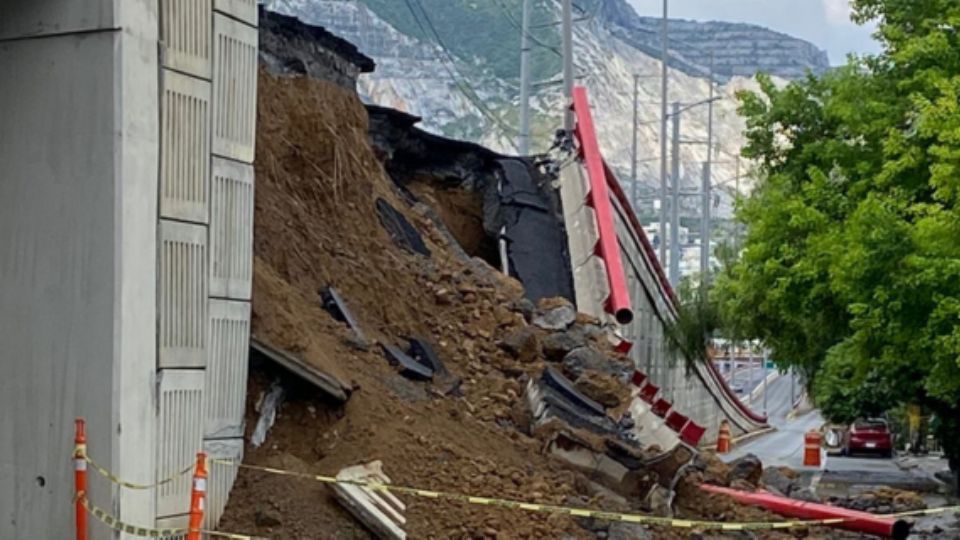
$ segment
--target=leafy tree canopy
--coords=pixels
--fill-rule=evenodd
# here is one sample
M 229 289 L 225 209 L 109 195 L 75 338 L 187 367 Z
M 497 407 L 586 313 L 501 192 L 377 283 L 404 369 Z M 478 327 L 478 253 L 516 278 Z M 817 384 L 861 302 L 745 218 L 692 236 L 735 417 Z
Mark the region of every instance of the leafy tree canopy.
M 750 197 L 739 205 L 738 217 L 748 228 L 740 260 L 723 271 L 713 292 L 737 338 L 762 338 L 780 362 L 796 367 L 808 376 L 817 403 L 828 416 L 841 422 L 863 414 L 876 414 L 899 403 L 919 403 L 943 418 L 960 418 L 960 189 L 960 4 L 955 0 L 853 0 L 855 21 L 878 20 L 882 54 L 849 60 L 845 67 L 780 88 L 760 75 L 761 92 L 741 94 L 741 111 L 747 122 L 747 145 L 742 153 L 758 163 L 758 185 Z M 951 453 L 952 467 L 960 466 L 960 433 L 940 429 L 939 436 Z

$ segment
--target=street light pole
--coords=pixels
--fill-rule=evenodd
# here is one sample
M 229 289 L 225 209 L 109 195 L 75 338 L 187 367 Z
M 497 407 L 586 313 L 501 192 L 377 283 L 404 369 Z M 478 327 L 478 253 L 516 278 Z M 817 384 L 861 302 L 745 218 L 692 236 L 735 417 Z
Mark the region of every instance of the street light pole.
M 668 0 L 663 0 L 661 67 L 661 128 L 660 132 L 661 146 L 660 197 L 660 265 L 666 265 L 666 248 L 667 196 L 667 166 L 668 155 L 667 151 L 668 91 Z
M 638 192 L 637 162 L 638 158 L 638 112 L 639 90 L 639 74 L 634 74 L 633 103 L 633 117 L 631 167 L 631 198 L 630 203 L 632 207 L 637 208 Z
M 670 235 L 669 279 L 673 287 L 678 287 L 680 280 L 680 246 L 679 223 L 680 159 L 680 123 L 681 119 L 679 102 L 673 102 L 672 107 L 672 124 L 673 128 L 671 182 L 672 188 L 670 210 Z
M 567 131 L 572 131 L 574 122 L 573 112 L 570 108 L 572 97 L 574 77 L 573 70 L 573 43 L 572 20 L 572 0 L 562 0 L 562 25 L 563 47 L 563 73 L 564 95 L 566 101 L 567 109 L 565 112 L 565 119 L 564 126 Z
M 710 256 L 711 214 L 710 204 L 711 200 L 712 176 L 713 135 L 714 91 L 713 79 L 714 75 L 714 57 L 711 51 L 710 59 L 708 112 L 707 159 L 704 165 L 702 184 L 702 194 L 701 203 L 702 207 L 700 240 L 701 244 L 700 263 L 701 282 L 705 287 L 709 282 L 709 260 Z

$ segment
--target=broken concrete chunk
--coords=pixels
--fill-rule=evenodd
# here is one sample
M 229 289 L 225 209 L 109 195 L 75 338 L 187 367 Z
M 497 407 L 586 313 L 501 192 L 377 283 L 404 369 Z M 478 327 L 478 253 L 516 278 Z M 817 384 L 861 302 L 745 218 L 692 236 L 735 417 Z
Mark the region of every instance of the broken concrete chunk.
M 438 375 L 447 373 L 446 369 L 439 357 L 429 342 L 419 338 L 410 338 L 408 341 L 410 345 L 410 356 Z
M 460 394 L 461 379 L 448 371 L 433 347 L 428 341 L 418 338 L 412 338 L 408 340 L 410 344 L 410 355 L 422 365 L 432 370 L 434 376 L 433 381 L 434 389 L 442 395 L 456 395 Z
M 757 486 L 762 476 L 763 472 L 762 463 L 756 455 L 752 454 L 748 454 L 730 463 L 730 471 L 728 480 L 731 484 L 736 480 L 744 480 L 753 486 Z
M 499 343 L 500 347 L 507 351 L 515 358 L 522 362 L 532 362 L 536 360 L 540 353 L 540 341 L 535 330 L 529 327 L 525 327 L 509 334 Z
M 572 378 L 580 377 L 585 371 L 589 370 L 617 376 L 625 380 L 630 372 L 630 368 L 625 364 L 612 360 L 602 353 L 592 347 L 580 347 L 569 352 L 562 360 L 564 372 Z
M 328 287 L 321 292 L 321 298 L 324 308 L 336 319 L 347 324 L 354 333 L 359 342 L 367 345 L 368 342 L 360 326 L 345 302 L 337 290 L 332 287 Z
M 511 302 L 510 309 L 513 311 L 522 314 L 527 323 L 531 321 L 534 315 L 536 309 L 533 303 L 527 298 L 521 298 Z
M 406 534 L 402 527 L 407 523 L 403 514 L 406 508 L 405 504 L 389 491 L 375 489 L 361 485 L 346 483 L 338 483 L 331 486 L 337 500 L 359 521 L 378 538 L 382 540 L 406 540 Z M 392 481 L 382 472 L 382 463 L 378 460 L 367 464 L 350 467 L 341 470 L 336 477 L 338 481 L 359 482 L 387 485 Z
M 417 253 L 427 257 L 431 257 L 431 252 L 426 246 L 418 231 L 413 227 L 403 214 L 398 211 L 384 199 L 378 198 L 376 202 L 376 208 L 379 219 L 382 225 L 396 245 L 412 253 Z
M 577 313 L 573 306 L 567 300 L 560 298 L 541 301 L 540 305 L 532 320 L 533 324 L 543 329 L 552 331 L 565 330 L 576 321 Z
M 551 367 L 547 367 L 544 371 L 541 378 L 543 383 L 561 393 L 566 399 L 598 416 L 605 416 L 605 410 L 603 406 L 583 394 L 574 387 L 573 383 L 557 370 Z
M 763 485 L 768 489 L 784 496 L 790 496 L 793 491 L 799 488 L 799 484 L 793 479 L 788 477 L 780 468 L 768 467 L 763 472 L 761 477 Z
M 564 357 L 572 351 L 584 347 L 588 345 L 586 334 L 575 328 L 566 331 L 553 333 L 545 337 L 542 341 L 544 355 L 548 360 L 557 362 L 562 361 Z
M 401 375 L 416 380 L 431 380 L 435 372 L 414 359 L 398 348 L 391 345 L 381 344 L 387 359 L 392 365 L 399 366 Z
M 597 373 L 583 373 L 574 382 L 575 388 L 585 395 L 597 402 L 607 409 L 611 409 L 615 408 L 621 404 L 621 396 L 619 391 L 623 390 L 622 384 L 614 377 Z

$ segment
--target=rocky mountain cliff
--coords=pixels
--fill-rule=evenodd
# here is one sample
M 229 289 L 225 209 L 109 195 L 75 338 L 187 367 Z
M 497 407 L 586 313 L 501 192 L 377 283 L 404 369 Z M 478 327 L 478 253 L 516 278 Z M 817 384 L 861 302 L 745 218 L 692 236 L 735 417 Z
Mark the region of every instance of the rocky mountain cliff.
M 357 45 L 359 49 L 376 60 L 376 72 L 360 77 L 359 90 L 365 100 L 423 117 L 423 128 L 446 136 L 479 142 L 496 150 L 513 154 L 518 114 L 519 31 L 519 0 L 266 0 L 266 7 L 323 27 Z M 624 183 L 629 182 L 634 74 L 639 74 L 639 135 L 638 174 L 642 209 L 651 214 L 659 183 L 660 63 L 638 36 L 644 22 L 623 0 L 589 0 L 581 3 L 575 30 L 575 57 L 577 81 L 589 89 L 603 152 Z M 548 24 L 559 19 L 559 3 L 554 0 L 534 0 L 534 71 L 537 84 L 532 95 L 534 151 L 546 149 L 560 124 L 563 102 L 558 81 L 560 74 L 558 26 Z M 730 191 L 736 171 L 735 158 L 742 143 L 742 121 L 737 117 L 735 91 L 754 86 L 753 81 L 736 73 L 753 73 L 755 65 L 773 60 L 741 55 L 745 64 L 736 64 L 733 52 L 727 57 L 732 75 L 716 88 L 722 97 L 715 110 L 716 133 L 714 183 Z M 697 190 L 707 149 L 700 141 L 706 140 L 707 108 L 700 105 L 682 114 L 681 138 L 695 143 L 681 145 L 682 181 L 685 191 Z M 690 51 L 675 55 L 670 73 L 670 100 L 689 104 L 707 98 L 709 88 L 706 79 L 694 76 L 700 59 Z M 714 32 L 701 36 L 735 52 L 746 46 L 746 33 L 755 31 L 769 39 L 777 34 L 747 25 L 729 25 L 740 30 L 724 34 L 722 23 L 704 23 Z M 681 203 L 691 216 L 697 212 L 698 197 L 685 197 Z M 730 196 L 723 196 L 715 212 L 722 217 L 730 212 Z M 783 47 L 804 43 L 784 36 Z
M 752 77 L 757 71 L 788 79 L 803 77 L 809 70 L 819 75 L 830 67 L 827 53 L 809 42 L 756 25 L 716 21 L 703 22 L 671 19 L 668 23 L 670 39 L 669 43 L 671 64 L 689 74 L 707 77 L 712 53 L 714 57 L 714 73 L 719 80 L 726 80 L 735 76 Z M 597 16 L 614 35 L 644 52 L 659 58 L 661 54 L 661 40 L 662 18 L 641 16 L 624 0 L 586 0 L 596 10 Z

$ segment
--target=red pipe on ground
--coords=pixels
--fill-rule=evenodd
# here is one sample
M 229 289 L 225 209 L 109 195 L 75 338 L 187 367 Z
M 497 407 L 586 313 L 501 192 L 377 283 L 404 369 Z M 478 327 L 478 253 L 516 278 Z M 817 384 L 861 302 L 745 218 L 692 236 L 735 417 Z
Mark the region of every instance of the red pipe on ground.
M 902 519 L 886 518 L 872 514 L 828 505 L 795 500 L 765 492 L 746 492 L 702 483 L 701 489 L 710 493 L 727 495 L 740 503 L 758 506 L 785 516 L 806 520 L 843 519 L 842 522 L 828 525 L 847 530 L 901 540 L 906 539 L 910 532 L 911 525 Z

